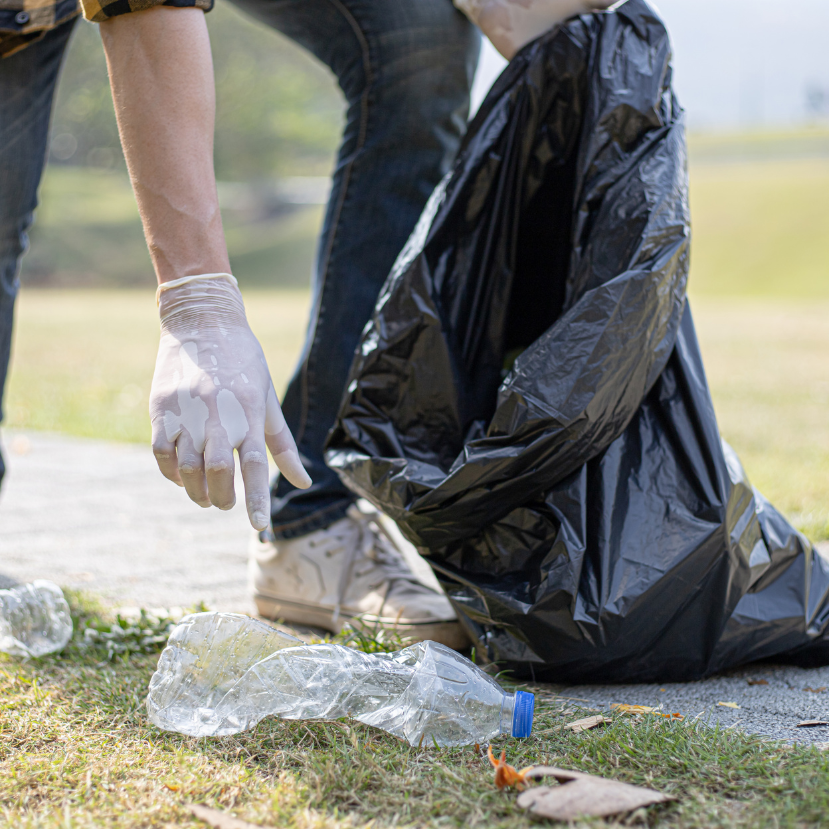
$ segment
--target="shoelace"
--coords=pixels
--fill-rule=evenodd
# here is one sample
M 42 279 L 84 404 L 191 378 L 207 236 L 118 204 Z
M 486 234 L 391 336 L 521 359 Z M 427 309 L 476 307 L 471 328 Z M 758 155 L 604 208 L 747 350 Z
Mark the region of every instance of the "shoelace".
M 351 580 L 354 566 L 361 557 L 370 558 L 383 567 L 385 577 L 391 588 L 391 583 L 396 579 L 412 580 L 413 576 L 391 536 L 383 526 L 376 511 L 365 512 L 353 504 L 349 508 L 347 514 L 358 534 L 357 543 L 351 543 L 351 539 L 346 539 L 345 546 L 346 550 L 337 590 L 337 599 L 332 620 L 336 624 L 339 618 L 340 610 Z

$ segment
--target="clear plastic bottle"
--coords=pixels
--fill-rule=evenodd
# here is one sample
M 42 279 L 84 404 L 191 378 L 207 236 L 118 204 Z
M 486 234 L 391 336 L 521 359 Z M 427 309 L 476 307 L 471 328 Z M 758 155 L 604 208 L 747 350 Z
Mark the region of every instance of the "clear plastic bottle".
M 391 654 L 368 654 L 335 644 L 309 645 L 248 616 L 211 612 L 189 615 L 173 630 L 150 683 L 147 705 L 150 720 L 160 728 L 200 737 L 234 734 L 250 728 L 270 714 L 287 719 L 337 718 L 347 716 L 380 728 L 414 745 L 454 746 L 488 742 L 502 733 L 525 738 L 531 731 L 535 697 L 528 693 L 510 694 L 468 660 L 443 645 L 425 641 Z
M 44 580 L 37 580 L 31 583 L 7 589 L 0 590 L 0 651 L 16 656 L 37 657 L 62 650 L 71 639 L 73 628 L 69 608 L 61 589 L 54 583 Z

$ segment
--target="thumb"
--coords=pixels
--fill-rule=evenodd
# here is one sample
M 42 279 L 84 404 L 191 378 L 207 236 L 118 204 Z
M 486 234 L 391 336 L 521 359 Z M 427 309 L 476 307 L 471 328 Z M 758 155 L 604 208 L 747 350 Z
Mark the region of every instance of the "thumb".
M 272 382 L 267 396 L 265 424 L 265 441 L 278 468 L 291 484 L 301 489 L 308 489 L 313 482 L 303 466 L 292 434 L 286 422 L 280 406 Z

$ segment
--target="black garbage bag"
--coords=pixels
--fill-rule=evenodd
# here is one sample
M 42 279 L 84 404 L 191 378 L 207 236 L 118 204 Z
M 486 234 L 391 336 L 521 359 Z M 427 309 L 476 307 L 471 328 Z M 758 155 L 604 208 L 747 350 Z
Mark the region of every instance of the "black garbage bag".
M 337 424 L 329 436 L 327 460 L 349 486 L 389 515 L 428 558 L 480 652 L 524 675 L 567 681 L 689 680 L 749 660 L 784 655 L 803 661 L 828 661 L 829 565 L 750 485 L 735 455 L 721 442 L 685 292 L 690 236 L 683 113 L 671 89 L 671 45 L 664 25 L 644 0 L 630 0 L 615 12 L 575 19 L 528 45 L 511 62 L 476 115 L 451 173 L 436 191 L 389 277 L 357 351 Z

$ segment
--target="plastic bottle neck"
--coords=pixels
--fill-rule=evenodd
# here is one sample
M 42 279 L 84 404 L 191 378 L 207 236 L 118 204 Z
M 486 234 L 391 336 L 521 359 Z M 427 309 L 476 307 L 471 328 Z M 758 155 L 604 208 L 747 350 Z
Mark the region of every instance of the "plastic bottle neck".
M 515 706 L 516 694 L 505 694 L 502 702 L 500 720 L 500 734 L 512 735 L 512 726 Z
M 500 724 L 500 733 L 519 738 L 529 737 L 532 729 L 534 710 L 534 694 L 519 691 L 514 694 L 505 694 L 502 702 Z

